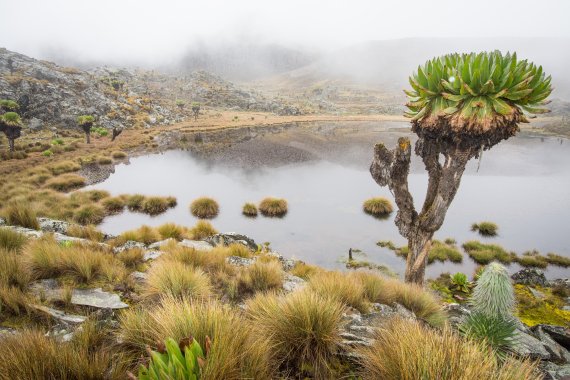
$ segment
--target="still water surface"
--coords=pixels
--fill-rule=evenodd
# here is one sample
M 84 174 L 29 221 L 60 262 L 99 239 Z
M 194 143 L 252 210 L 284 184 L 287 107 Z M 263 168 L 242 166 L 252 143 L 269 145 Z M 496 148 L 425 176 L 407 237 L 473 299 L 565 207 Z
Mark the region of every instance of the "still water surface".
M 386 122 L 382 123 L 317 123 L 293 125 L 264 130 L 247 130 L 241 138 L 232 137 L 232 143 L 209 144 L 208 151 L 173 150 L 162 153 L 132 158 L 129 164 L 120 164 L 107 180 L 90 188 L 109 190 L 114 195 L 129 193 L 177 196 L 179 206 L 155 217 L 129 212 L 107 218 L 101 226 L 105 232 L 117 234 L 144 224 L 156 226 L 169 221 L 190 226 L 197 222 L 187 208 L 192 200 L 201 196 L 211 196 L 219 201 L 221 212 L 212 222 L 219 231 L 235 231 L 249 235 L 259 242 L 271 241 L 271 247 L 284 255 L 329 268 L 342 267 L 338 260 L 347 254 L 349 248 L 363 250 L 368 261 L 385 264 L 402 275 L 405 263 L 392 252 L 376 245 L 377 240 L 392 240 L 398 245 L 405 245 L 394 224 L 395 213 L 387 220 L 378 220 L 361 212 L 362 202 L 369 197 L 384 196 L 393 199 L 388 189 L 379 187 L 372 179 L 368 171 L 374 143 L 381 142 L 393 147 L 398 137 L 410 134 L 405 123 Z M 454 237 L 459 244 L 472 239 L 496 243 L 518 253 L 533 249 L 570 256 L 570 145 L 567 140 L 553 137 L 542 137 L 526 132 L 485 152 L 481 162 L 474 160 L 469 163 L 457 195 L 436 238 Z M 241 207 L 246 202 L 259 202 L 265 195 L 287 198 L 289 205 L 289 213 L 282 219 L 259 217 L 252 219 L 241 216 Z M 409 179 L 410 186 L 417 208 L 421 208 L 427 183 L 427 176 L 421 162 L 415 157 Z M 472 273 L 476 265 L 465 254 L 462 264 L 438 263 L 428 266 L 427 275 L 433 277 L 444 271 Z M 485 220 L 496 222 L 500 227 L 498 238 L 485 239 L 470 231 L 471 223 Z M 568 269 L 549 267 L 547 277 L 569 277 Z M 520 268 L 514 264 L 509 269 L 512 273 Z

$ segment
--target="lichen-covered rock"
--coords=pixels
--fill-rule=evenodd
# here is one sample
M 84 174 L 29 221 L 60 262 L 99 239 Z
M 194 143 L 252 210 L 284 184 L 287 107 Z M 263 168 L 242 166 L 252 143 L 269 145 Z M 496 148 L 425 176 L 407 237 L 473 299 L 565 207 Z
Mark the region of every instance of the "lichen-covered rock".
M 551 325 L 539 324 L 541 325 L 534 326 L 531 330 L 535 330 L 539 329 L 543 331 L 553 338 L 560 345 L 570 351 L 570 329 L 567 327 Z
M 513 274 L 511 277 L 516 284 L 520 284 L 532 286 L 547 286 L 547 281 L 543 271 L 533 268 L 525 268 Z
M 570 352 L 559 344 L 546 332 L 544 330 L 542 326 L 539 325 L 532 328 L 535 337 L 541 341 L 552 356 L 552 360 L 559 363 L 570 363 Z
M 545 376 L 543 380 L 566 380 L 570 379 L 570 364 L 559 365 L 554 363 L 548 362 L 543 362 L 540 367 Z
M 454 303 L 447 303 L 442 307 L 448 316 L 448 320 L 453 327 L 457 327 L 466 320 L 466 319 L 471 313 L 468 307 L 460 304 Z
M 267 253 L 268 256 L 270 256 L 274 257 L 278 259 L 282 266 L 284 271 L 289 271 L 293 269 L 297 262 L 296 260 L 286 258 L 278 253 L 273 251 Z
M 171 243 L 176 242 L 176 240 L 172 238 L 169 238 L 167 239 L 153 243 L 148 246 L 148 249 L 153 250 L 158 250 L 164 245 Z
M 7 226 L 0 227 L 1 228 L 5 228 L 10 229 L 15 232 L 17 232 L 24 235 L 29 238 L 33 238 L 36 239 L 41 237 L 45 234 L 41 231 L 39 231 L 23 227 L 17 226 L 13 226 L 5 225 Z
M 190 240 L 184 239 L 179 244 L 179 245 L 201 251 L 211 251 L 213 248 L 213 246 L 207 242 L 203 241 Z
M 252 265 L 255 261 L 254 259 L 250 258 L 245 258 L 237 256 L 230 256 L 226 258 L 226 262 L 227 262 L 232 265 L 237 266 L 241 266 L 246 267 Z
M 220 245 L 224 245 L 226 246 L 231 244 L 236 243 L 242 244 L 246 246 L 250 249 L 254 251 L 258 250 L 258 246 L 253 239 L 245 235 L 233 232 L 223 233 L 216 234 L 204 240 L 214 246 Z
M 70 225 L 70 223 L 63 221 L 51 219 L 47 218 L 39 217 L 38 222 L 42 231 L 47 232 L 56 232 L 62 234 L 66 234 Z
M 514 340 L 514 344 L 511 348 L 512 352 L 516 355 L 520 357 L 529 357 L 534 360 L 538 359 L 543 360 L 549 360 L 552 356 L 541 341 L 533 336 L 524 332 L 520 330 L 516 330 L 516 336 Z
M 146 261 L 154 260 L 162 256 L 163 252 L 159 251 L 155 251 L 154 250 L 150 251 L 145 251 L 144 254 L 143 260 Z
M 304 288 L 306 284 L 305 280 L 299 277 L 286 273 L 284 278 L 283 287 L 284 291 L 288 293 Z
M 113 249 L 114 253 L 118 254 L 118 253 L 135 248 L 145 249 L 146 245 L 140 242 L 129 240 L 124 244 L 120 246 Z

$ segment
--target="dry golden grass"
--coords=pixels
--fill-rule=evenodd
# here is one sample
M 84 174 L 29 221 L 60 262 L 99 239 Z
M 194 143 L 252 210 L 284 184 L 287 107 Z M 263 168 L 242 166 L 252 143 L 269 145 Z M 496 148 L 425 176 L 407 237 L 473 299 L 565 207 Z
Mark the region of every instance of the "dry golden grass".
M 218 233 L 218 231 L 214 228 L 210 222 L 203 220 L 199 220 L 194 227 L 190 228 L 190 234 L 193 240 L 201 240 Z
M 110 214 L 115 214 L 119 213 L 123 211 L 125 207 L 125 202 L 123 198 L 119 197 L 110 197 L 103 200 L 102 204 L 106 211 Z
M 11 251 L 0 248 L 0 285 L 11 287 L 16 287 L 22 290 L 25 290 L 31 281 L 31 274 L 19 254 L 14 251 Z
M 115 256 L 119 259 L 127 268 L 134 269 L 140 264 L 144 261 L 144 251 L 139 248 L 134 248 L 122 251 Z
M 75 211 L 73 218 L 74 221 L 82 225 L 98 224 L 102 222 L 105 217 L 105 213 L 104 209 L 99 206 L 95 204 L 87 204 L 80 207 Z
M 381 197 L 372 198 L 367 200 L 363 203 L 363 211 L 374 216 L 381 217 L 389 216 L 388 215 L 393 212 L 393 207 L 391 202 L 387 198 Z
M 39 224 L 37 220 L 37 216 L 35 211 L 30 204 L 19 201 L 9 203 L 2 211 L 2 214 L 6 220 L 7 224 L 20 226 L 37 230 L 39 230 Z
M 29 305 L 30 305 L 31 301 L 30 297 L 23 291 L 17 287 L 4 285 L 0 284 L 0 318 L 4 318 L 10 316 L 20 316 L 31 312 Z
M 124 159 L 128 157 L 128 154 L 122 151 L 116 151 L 111 153 L 113 154 L 111 155 L 113 159 L 118 159 L 116 160 Z
M 65 192 L 85 186 L 85 180 L 83 177 L 73 174 L 65 174 L 51 179 L 46 182 L 45 186 L 54 190 L 62 192 Z
M 78 163 L 71 161 L 61 161 L 49 167 L 49 169 L 53 175 L 57 176 L 63 174 L 77 171 L 81 169 L 81 167 Z
M 124 232 L 117 238 L 115 244 L 118 245 L 124 244 L 127 241 L 137 241 L 148 245 L 161 240 L 160 234 L 153 228 L 147 225 L 143 225 L 137 229 Z
M 145 296 L 156 298 L 165 295 L 176 297 L 186 297 L 190 299 L 204 299 L 211 295 L 212 287 L 208 276 L 200 269 L 172 260 L 161 260 L 153 265 L 148 272 L 148 276 L 145 291 Z
M 178 246 L 162 247 L 168 254 L 161 256 L 160 260 L 172 260 L 201 269 L 208 273 L 213 274 L 220 272 L 233 273 L 233 267 L 225 261 L 227 257 L 231 256 L 231 250 L 227 247 L 215 247 L 213 250 L 205 252 L 196 250 L 192 248 Z
M 311 290 L 324 297 L 331 297 L 348 306 L 350 306 L 362 312 L 366 312 L 369 308 L 369 304 L 365 297 L 365 292 L 364 287 L 361 282 L 351 276 L 338 272 L 322 272 L 314 275 L 309 279 L 308 286 Z
M 147 197 L 143 202 L 141 207 L 141 211 L 152 216 L 160 214 L 165 212 L 172 204 L 176 205 L 176 201 L 175 198 L 158 197 L 154 196 L 152 197 Z
M 177 225 L 173 223 L 166 223 L 156 228 L 157 231 L 160 235 L 163 240 L 171 238 L 180 241 L 185 237 L 187 233 L 187 229 L 185 227 Z
M 106 348 L 104 344 L 94 345 L 93 338 L 85 338 L 87 326 L 83 325 L 83 332 L 79 332 L 74 338 L 72 342 L 62 343 L 52 338 L 46 337 L 43 331 L 26 330 L 18 334 L 3 337 L 0 347 L 0 379 L 4 380 L 13 379 L 27 380 L 46 379 L 69 379 L 98 380 L 103 378 L 115 380 L 124 379 L 127 368 L 121 354 L 113 351 L 111 347 Z
M 330 364 L 338 350 L 340 339 L 339 330 L 344 310 L 342 304 L 332 298 L 316 294 L 310 291 L 297 291 L 283 298 L 272 294 L 259 294 L 246 303 L 246 315 L 255 328 L 254 333 L 257 339 L 263 340 L 269 337 L 271 348 L 272 358 L 278 366 L 285 372 L 298 373 L 305 368 L 311 368 L 312 377 L 318 379 L 333 379 Z
M 483 344 L 473 341 L 466 341 L 447 328 L 440 330 L 433 330 L 422 326 L 415 321 L 394 319 L 378 331 L 372 347 L 361 348 L 358 352 L 362 357 L 359 361 L 362 368 L 361 375 L 364 380 L 391 379 L 413 380 L 419 378 L 429 380 L 477 380 L 482 379 L 523 380 L 540 378 L 532 372 L 536 367 L 528 361 L 516 361 L 510 358 L 502 367 Z
M 28 240 L 25 235 L 18 233 L 8 228 L 4 228 L 0 227 L 0 250 L 3 249 L 11 251 L 19 252 Z
M 250 217 L 254 217 L 258 215 L 258 211 L 257 206 L 253 203 L 245 203 L 242 209 L 243 216 L 244 215 Z
M 308 280 L 315 274 L 319 273 L 322 269 L 316 266 L 304 263 L 305 262 L 297 262 L 294 267 L 290 270 L 290 273 L 295 276 Z
M 245 268 L 240 272 L 239 279 L 239 286 L 242 292 L 250 292 L 254 293 L 260 291 L 274 290 L 282 287 L 283 277 L 283 273 L 281 265 L 279 262 L 268 262 L 270 263 L 255 262 L 255 263 Z
M 273 348 L 268 345 L 267 339 L 253 339 L 255 328 L 227 305 L 223 305 L 215 301 L 199 301 L 169 297 L 165 297 L 158 306 L 151 308 L 134 308 L 124 311 L 120 316 L 120 327 L 117 332 L 121 341 L 136 353 L 143 353 L 146 345 L 153 345 L 157 342 L 162 342 L 168 337 L 172 338 L 177 341 L 192 335 L 201 346 L 205 347 L 206 335 L 211 338 L 212 346 L 201 377 L 207 379 L 226 379 L 230 380 L 253 379 L 266 379 L 275 378 L 273 367 L 270 362 L 270 354 Z
M 262 200 L 259 205 L 259 210 L 264 216 L 273 217 L 281 217 L 285 215 L 288 211 L 288 205 L 286 200 L 279 198 L 267 197 Z
M 190 208 L 191 213 L 196 217 L 202 219 L 209 219 L 213 218 L 217 216 L 219 212 L 219 205 L 214 199 L 206 197 L 203 197 L 196 199 L 191 203 Z
M 70 225 L 66 233 L 69 236 L 80 238 L 87 239 L 94 242 L 101 242 L 105 239 L 105 234 L 99 230 L 93 225 L 88 225 L 84 226 L 78 225 Z

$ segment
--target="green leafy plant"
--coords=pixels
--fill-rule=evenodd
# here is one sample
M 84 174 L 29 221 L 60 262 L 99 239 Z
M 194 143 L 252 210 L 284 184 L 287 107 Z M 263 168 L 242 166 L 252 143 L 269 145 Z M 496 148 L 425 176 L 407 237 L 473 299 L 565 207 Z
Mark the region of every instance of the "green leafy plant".
M 484 341 L 494 352 L 499 358 L 504 359 L 507 354 L 509 349 L 513 346 L 516 341 L 516 325 L 513 318 L 504 318 L 496 316 L 491 316 L 480 313 L 473 313 L 459 326 L 459 330 L 464 336 L 475 339 Z
M 197 380 L 201 378 L 202 368 L 204 365 L 210 347 L 209 338 L 206 338 L 205 354 L 197 341 L 191 335 L 189 338 L 183 339 L 177 344 L 174 339 L 170 338 L 166 340 L 165 344 L 159 346 L 156 352 L 147 347 L 150 357 L 150 361 L 148 366 L 141 366 L 139 370 L 138 376 L 138 380 L 180 379 L 181 380 Z M 131 379 L 137 379 L 137 378 L 130 374 Z
M 107 136 L 109 132 L 108 131 L 106 128 L 102 127 L 91 127 L 90 132 L 93 133 L 94 133 L 100 137 L 102 137 Z
M 405 91 L 409 98 L 407 105 L 409 111 L 404 114 L 414 121 L 420 121 L 423 128 L 437 127 L 443 119 L 455 130 L 468 130 L 473 133 L 479 132 L 483 133 L 507 123 L 518 122 L 528 122 L 522 111 L 532 114 L 541 114 L 549 111 L 539 106 L 547 104 L 546 99 L 552 91 L 550 76 L 546 77 L 541 66 L 537 66 L 526 60 L 518 60 L 516 53 L 503 55 L 500 51 L 466 54 L 450 54 L 429 60 L 408 79 L 413 91 Z
M 12 100 L 8 99 L 0 99 L 0 108 L 7 111 L 16 111 L 20 108 L 19 107 L 18 103 Z
M 486 266 L 478 280 L 470 301 L 473 311 L 491 317 L 510 319 L 515 303 L 514 289 L 507 271 L 505 267 L 498 263 L 494 262 Z
M 464 273 L 458 272 L 456 273 L 450 277 L 451 287 L 455 289 L 464 293 L 469 293 L 471 288 L 471 284 L 467 277 Z

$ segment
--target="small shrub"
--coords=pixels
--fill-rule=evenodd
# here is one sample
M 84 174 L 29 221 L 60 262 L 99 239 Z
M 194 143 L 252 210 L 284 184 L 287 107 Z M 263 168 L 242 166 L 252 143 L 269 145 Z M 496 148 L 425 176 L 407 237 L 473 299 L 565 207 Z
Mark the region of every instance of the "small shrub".
M 464 293 L 468 293 L 470 292 L 471 284 L 465 274 L 460 272 L 456 272 L 450 279 L 450 283 L 452 288 Z
M 511 263 L 513 259 L 513 256 L 500 246 L 495 244 L 484 244 L 480 242 L 476 241 L 469 241 L 465 243 L 464 242 L 463 247 L 468 254 L 476 263 L 484 265 L 488 264 L 494 260 L 499 261 L 505 264 Z
M 515 302 L 514 290 L 508 273 L 503 265 L 496 263 L 491 263 L 486 267 L 478 280 L 473 292 L 470 302 L 472 306 L 473 312 L 482 314 L 491 317 L 507 319 L 511 318 L 512 312 L 514 308 Z
M 219 212 L 219 206 L 217 202 L 211 198 L 203 197 L 195 200 L 191 203 L 190 208 L 192 214 L 196 217 L 202 219 L 209 219 L 213 218 L 217 216 Z
M 479 223 L 476 223 L 472 224 L 471 229 L 473 231 L 480 232 L 478 233 L 482 236 L 496 236 L 497 234 L 498 229 L 498 225 L 492 222 L 483 222 Z
M 190 234 L 194 240 L 201 240 L 218 233 L 218 231 L 214 228 L 210 222 L 203 220 L 199 220 L 194 227 L 190 228 Z
M 50 157 L 53 156 L 53 151 L 48 149 L 49 150 L 46 150 L 42 152 L 42 156 L 46 157 Z
M 394 319 L 379 329 L 371 346 L 358 349 L 359 361 L 362 369 L 360 374 L 363 380 L 388 379 L 410 379 L 419 376 L 424 379 L 467 380 L 492 379 L 527 380 L 536 379 L 535 370 L 537 366 L 528 360 L 520 361 L 508 358 L 501 366 L 483 343 L 463 339 L 448 328 L 441 330 L 429 329 L 414 321 L 399 319 Z
M 102 204 L 106 211 L 110 214 L 115 214 L 120 213 L 124 210 L 125 206 L 125 201 L 120 197 L 110 197 L 103 200 Z
M 46 182 L 46 186 L 54 190 L 62 192 L 66 192 L 77 188 L 85 186 L 85 180 L 83 177 L 73 174 L 65 174 L 51 179 Z
M 308 291 L 297 291 L 286 297 L 260 294 L 246 303 L 246 315 L 255 327 L 254 333 L 258 340 L 269 339 L 272 354 L 274 359 L 281 367 L 293 372 L 299 372 L 303 369 L 310 369 L 312 377 L 319 379 L 334 378 L 331 368 L 331 363 L 338 351 L 341 339 L 339 329 L 345 309 L 339 302 L 331 298 Z
M 138 374 L 138 380 L 158 380 L 163 377 L 170 379 L 180 378 L 197 380 L 201 378 L 201 369 L 205 363 L 205 356 L 200 346 L 194 338 L 190 336 L 191 337 L 183 339 L 178 343 L 171 338 L 167 339 L 163 346 L 157 351 L 150 351 L 150 361 L 147 366 L 141 365 Z M 209 348 L 209 339 L 206 347 Z
M 259 210 L 264 216 L 271 217 L 281 217 L 285 215 L 288 211 L 288 205 L 286 200 L 284 199 L 268 197 L 261 201 L 259 206 Z
M 56 138 L 51 141 L 51 145 L 64 145 L 64 140 L 60 138 Z
M 255 204 L 251 203 L 247 203 L 243 205 L 242 211 L 243 215 L 250 217 L 254 217 L 258 215 L 258 212 L 257 207 Z
M 33 209 L 29 203 L 20 202 L 16 201 L 8 204 L 3 211 L 6 221 L 10 225 L 14 225 L 32 229 L 39 230 L 40 227 L 37 218 L 36 214 Z
M 19 233 L 12 230 L 8 228 L 4 228 L 0 227 L 0 248 L 8 251 L 19 252 L 26 243 L 27 239 L 25 235 Z
M 97 224 L 101 223 L 105 217 L 105 213 L 103 209 L 99 206 L 95 205 L 85 205 L 76 210 L 73 217 L 74 221 L 82 225 Z
M 202 271 L 183 264 L 178 262 L 165 260 L 154 264 L 148 272 L 147 284 L 145 294 L 151 297 L 157 297 L 161 295 L 168 295 L 176 297 L 201 298 L 209 297 L 212 289 L 208 276 Z
M 393 207 L 391 202 L 387 198 L 379 197 L 374 197 L 376 198 L 371 198 L 367 200 L 363 203 L 363 209 L 365 213 L 378 217 L 386 217 L 393 212 Z
M 112 153 L 113 160 L 114 159 L 118 159 L 116 160 L 123 159 L 124 159 L 128 157 L 127 153 L 126 153 L 122 151 L 116 151 Z
M 352 277 L 339 272 L 322 272 L 311 277 L 308 283 L 309 288 L 316 293 L 324 297 L 331 297 L 346 305 L 353 307 L 362 312 L 366 312 L 368 309 L 368 304 L 365 298 L 365 290 L 361 282 Z

